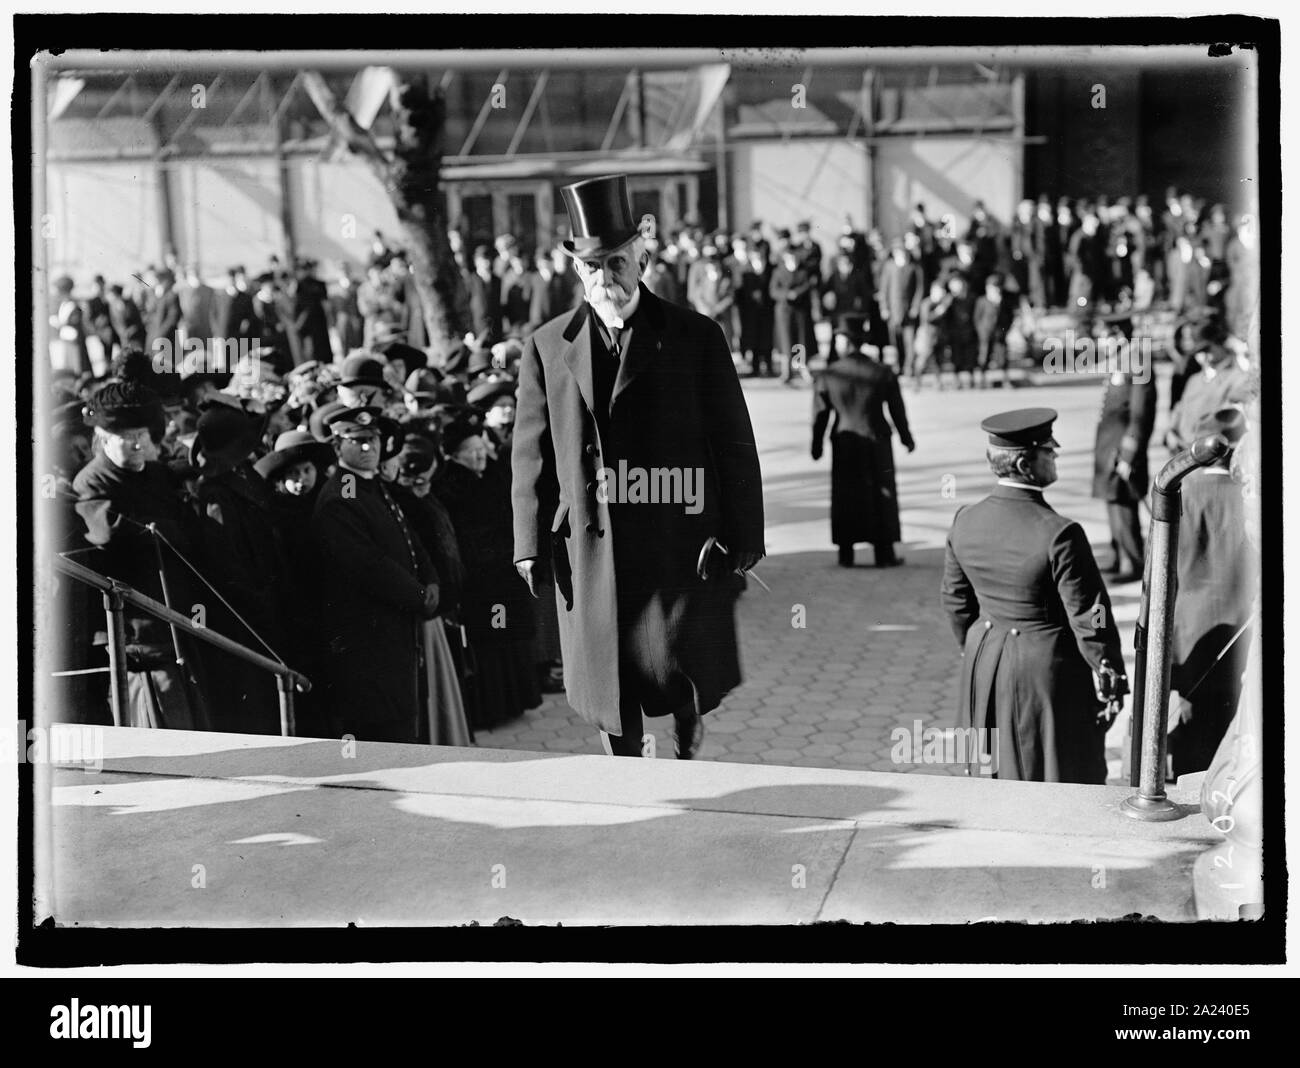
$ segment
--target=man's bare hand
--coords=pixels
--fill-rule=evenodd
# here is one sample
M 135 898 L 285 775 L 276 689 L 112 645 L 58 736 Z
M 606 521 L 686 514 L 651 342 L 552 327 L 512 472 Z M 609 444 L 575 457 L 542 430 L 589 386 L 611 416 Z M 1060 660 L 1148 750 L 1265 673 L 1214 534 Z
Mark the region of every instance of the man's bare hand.
M 517 571 L 527 584 L 530 594 L 535 598 L 539 596 L 537 589 L 537 581 L 534 575 L 535 558 L 530 558 L 516 562 L 516 567 Z

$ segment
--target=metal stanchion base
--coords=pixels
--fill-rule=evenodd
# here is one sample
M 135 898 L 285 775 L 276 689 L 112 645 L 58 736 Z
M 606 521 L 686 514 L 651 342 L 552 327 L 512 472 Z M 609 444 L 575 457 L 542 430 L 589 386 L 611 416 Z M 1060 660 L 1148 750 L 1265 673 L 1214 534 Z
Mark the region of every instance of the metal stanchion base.
M 1162 822 L 1180 819 L 1186 814 L 1181 807 L 1165 798 L 1147 798 L 1138 793 L 1124 800 L 1120 807 L 1122 812 L 1130 818 L 1150 822 Z

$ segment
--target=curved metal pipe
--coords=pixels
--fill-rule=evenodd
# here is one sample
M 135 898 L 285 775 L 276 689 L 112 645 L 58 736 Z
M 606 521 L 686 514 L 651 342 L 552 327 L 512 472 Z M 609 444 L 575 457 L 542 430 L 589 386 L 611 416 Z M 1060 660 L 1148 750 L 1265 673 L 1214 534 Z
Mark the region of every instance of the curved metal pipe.
M 1244 418 L 1225 431 L 1205 436 L 1169 460 L 1156 478 L 1152 493 L 1151 518 L 1141 604 L 1135 639 L 1135 682 L 1129 784 L 1139 787 L 1137 793 L 1123 802 L 1121 809 L 1131 817 L 1143 820 L 1173 820 L 1184 815 L 1178 806 L 1169 801 L 1164 793 L 1171 652 L 1170 629 L 1177 589 L 1177 554 L 1182 481 L 1196 469 L 1212 464 L 1231 451 L 1244 426 Z

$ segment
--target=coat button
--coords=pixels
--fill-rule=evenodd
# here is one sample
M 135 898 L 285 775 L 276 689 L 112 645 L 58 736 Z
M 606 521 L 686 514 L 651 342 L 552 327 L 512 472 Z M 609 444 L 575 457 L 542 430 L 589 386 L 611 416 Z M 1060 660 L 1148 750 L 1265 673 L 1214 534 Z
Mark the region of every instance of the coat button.
M 586 453 L 589 455 L 595 455 L 596 450 L 594 444 L 588 444 L 586 447 Z
M 990 621 L 986 621 L 985 624 L 986 629 L 990 629 L 992 626 L 992 622 Z
M 1019 629 L 1014 627 L 1010 629 L 1010 634 L 1014 636 L 1020 634 Z
M 586 485 L 586 492 L 590 493 L 594 492 L 596 487 L 596 482 L 588 482 Z

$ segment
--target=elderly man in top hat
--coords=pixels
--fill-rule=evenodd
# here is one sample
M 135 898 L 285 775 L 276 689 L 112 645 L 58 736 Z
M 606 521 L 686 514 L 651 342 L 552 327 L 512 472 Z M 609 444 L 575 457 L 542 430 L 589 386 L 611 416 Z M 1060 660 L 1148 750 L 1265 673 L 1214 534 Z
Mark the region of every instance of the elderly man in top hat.
M 1058 514 L 1044 499 L 1044 489 L 1056 481 L 1056 441 L 1051 434 L 1056 411 L 1032 407 L 987 418 L 980 426 L 988 434 L 987 457 L 998 482 L 988 497 L 958 510 L 947 542 L 941 598 L 963 655 L 958 726 L 965 728 L 995 728 L 996 775 L 1001 779 L 1104 784 L 1107 774 L 1103 737 L 1127 690 L 1119 634 L 1106 590 L 1082 526 Z
M 717 324 L 694 311 L 666 303 L 638 283 L 649 259 L 644 240 L 652 220 L 634 223 L 625 175 L 579 182 L 562 188 L 574 235 L 564 246 L 585 289 L 585 303 L 542 326 L 529 338 L 522 358 L 512 454 L 515 558 L 534 595 L 538 590 L 537 560 L 553 559 L 568 702 L 601 733 L 607 753 L 632 756 L 642 753 L 642 715 L 675 717 L 679 758 L 694 757 L 702 736 L 702 720 L 741 679 L 734 620 L 735 573 L 749 570 L 764 554 L 761 476 L 751 422 L 726 340 Z M 640 470 L 664 492 L 641 495 L 629 476 Z M 688 479 L 698 488 L 695 507 L 683 500 Z

